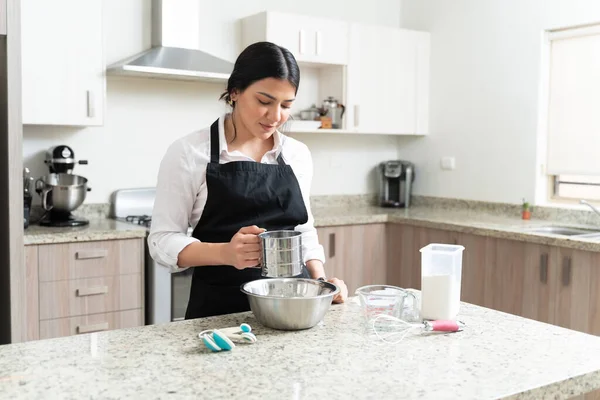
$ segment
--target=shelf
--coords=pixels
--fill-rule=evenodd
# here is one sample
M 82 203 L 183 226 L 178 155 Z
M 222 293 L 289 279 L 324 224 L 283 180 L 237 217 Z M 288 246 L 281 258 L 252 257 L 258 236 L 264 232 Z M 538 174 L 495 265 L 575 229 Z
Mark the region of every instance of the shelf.
M 386 133 L 368 132 L 352 130 L 340 129 L 326 129 L 306 130 L 290 129 L 292 130 L 282 132 L 285 134 L 340 134 L 363 135 L 375 135 L 398 136 L 426 136 L 423 134 L 412 134 L 390 133 Z

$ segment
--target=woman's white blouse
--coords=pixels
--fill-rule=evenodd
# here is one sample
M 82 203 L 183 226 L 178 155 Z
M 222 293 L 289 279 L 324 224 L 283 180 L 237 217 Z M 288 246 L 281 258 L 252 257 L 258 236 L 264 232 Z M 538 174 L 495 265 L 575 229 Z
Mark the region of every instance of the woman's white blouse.
M 206 169 L 210 159 L 210 126 L 182 137 L 170 145 L 160 165 L 158 176 L 151 228 L 148 240 L 150 255 L 160 264 L 170 267 L 173 271 L 182 269 L 177 267 L 178 254 L 188 245 L 198 240 L 187 235 L 188 226 L 195 227 L 199 221 L 207 200 Z M 274 147 L 263 156 L 261 163 L 277 164 L 277 158 L 281 152 L 283 160 L 292 167 L 299 184 L 308 214 L 308 221 L 294 229 L 302 233 L 302 247 L 304 260 L 318 259 L 325 263 L 323 247 L 319 243 L 310 206 L 310 192 L 313 170 L 312 157 L 306 145 L 277 131 L 274 135 Z M 220 164 L 235 161 L 254 161 L 250 157 L 238 151 L 228 152 L 224 131 L 224 115 L 219 120 L 220 152 Z

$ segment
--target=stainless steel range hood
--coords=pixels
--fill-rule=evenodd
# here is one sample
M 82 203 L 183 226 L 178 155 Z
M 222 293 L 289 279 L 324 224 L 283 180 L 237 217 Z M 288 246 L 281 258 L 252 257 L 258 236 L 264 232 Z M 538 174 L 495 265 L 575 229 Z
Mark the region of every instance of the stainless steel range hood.
M 223 82 L 228 79 L 233 69 L 232 63 L 212 55 L 199 49 L 201 15 L 199 0 L 152 0 L 152 48 L 116 63 L 107 67 L 107 75 L 120 75 L 162 79 Z

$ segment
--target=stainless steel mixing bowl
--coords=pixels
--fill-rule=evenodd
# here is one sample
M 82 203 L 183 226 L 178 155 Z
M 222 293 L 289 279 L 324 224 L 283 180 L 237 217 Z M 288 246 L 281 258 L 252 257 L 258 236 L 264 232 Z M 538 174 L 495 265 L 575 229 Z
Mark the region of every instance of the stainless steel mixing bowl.
M 61 212 L 69 212 L 74 210 L 84 202 L 87 193 L 90 189 L 87 185 L 87 179 L 81 176 L 65 173 L 51 173 L 36 180 L 36 190 L 42 198 L 42 206 L 47 211 L 51 210 Z
M 295 278 L 270 278 L 252 281 L 241 285 L 241 291 L 247 295 L 252 312 L 260 323 L 267 327 L 282 330 L 299 330 L 311 328 L 321 321 L 330 307 L 334 297 L 340 290 L 336 285 L 326 282 L 311 279 Z

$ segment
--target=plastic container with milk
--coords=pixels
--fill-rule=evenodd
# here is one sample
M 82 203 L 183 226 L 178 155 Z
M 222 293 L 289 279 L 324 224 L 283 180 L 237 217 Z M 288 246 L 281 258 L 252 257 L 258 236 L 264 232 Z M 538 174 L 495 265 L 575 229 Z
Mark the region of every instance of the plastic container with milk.
M 421 318 L 428 320 L 454 320 L 459 312 L 460 302 L 463 246 L 458 245 L 440 244 L 433 243 L 421 248 Z

